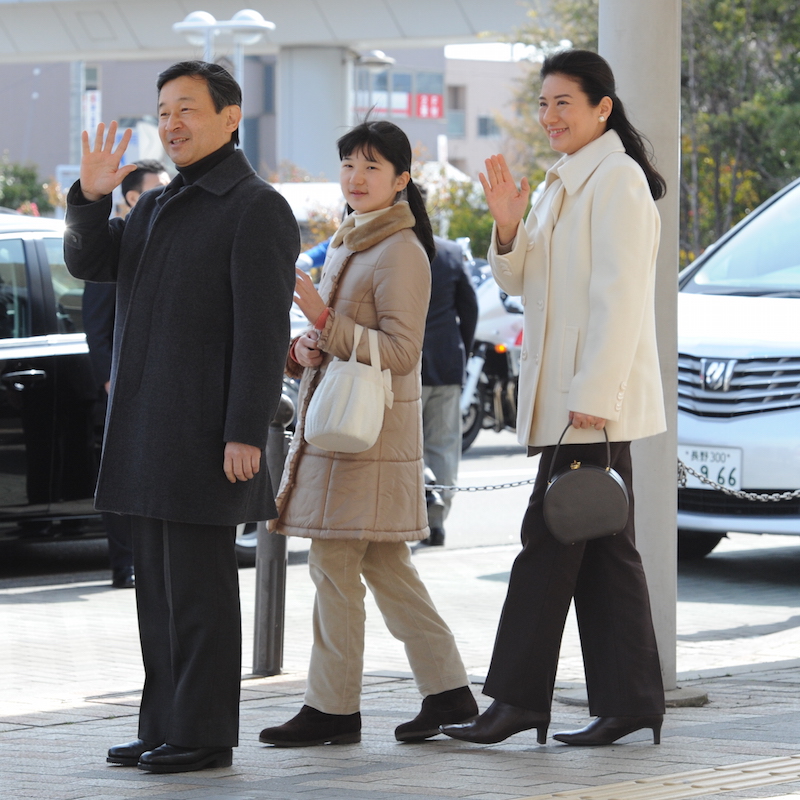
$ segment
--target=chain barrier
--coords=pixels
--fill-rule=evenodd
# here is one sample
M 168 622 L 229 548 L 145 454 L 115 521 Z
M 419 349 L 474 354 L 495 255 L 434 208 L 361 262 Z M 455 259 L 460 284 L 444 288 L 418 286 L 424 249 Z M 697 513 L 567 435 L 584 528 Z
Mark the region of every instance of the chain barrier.
M 518 487 L 535 483 L 535 479 L 512 482 L 497 485 L 471 486 L 462 487 L 458 486 L 451 486 L 435 484 L 425 484 L 425 491 L 471 492 L 488 491 Z
M 755 493 L 732 489 L 716 482 L 699 473 L 678 458 L 677 465 L 677 474 L 678 484 L 681 488 L 686 486 L 688 473 L 707 485 L 728 495 L 751 501 L 762 502 L 775 502 L 800 498 L 800 490 L 771 493 Z M 535 479 L 492 485 L 459 487 L 437 484 L 425 484 L 425 491 L 473 492 L 489 491 L 514 488 L 535 483 Z
M 699 473 L 678 459 L 678 486 L 686 487 L 687 473 L 693 476 L 705 484 L 728 495 L 742 499 L 759 502 L 775 502 L 800 498 L 800 490 L 770 493 L 755 493 L 732 489 L 716 482 Z

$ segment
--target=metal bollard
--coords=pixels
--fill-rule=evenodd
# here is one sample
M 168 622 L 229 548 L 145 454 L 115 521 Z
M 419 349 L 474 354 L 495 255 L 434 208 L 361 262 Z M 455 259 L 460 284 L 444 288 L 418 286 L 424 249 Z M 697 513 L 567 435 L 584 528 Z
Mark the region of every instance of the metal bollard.
M 284 630 L 287 551 L 287 542 L 285 536 L 268 532 L 265 522 L 259 522 L 257 528 L 256 580 L 253 667 L 253 674 L 267 676 L 280 674 L 282 669 Z M 294 407 L 290 398 L 284 394 L 281 398 L 277 412 L 269 427 L 266 460 L 274 493 L 278 490 L 287 449 L 286 427 L 294 417 Z

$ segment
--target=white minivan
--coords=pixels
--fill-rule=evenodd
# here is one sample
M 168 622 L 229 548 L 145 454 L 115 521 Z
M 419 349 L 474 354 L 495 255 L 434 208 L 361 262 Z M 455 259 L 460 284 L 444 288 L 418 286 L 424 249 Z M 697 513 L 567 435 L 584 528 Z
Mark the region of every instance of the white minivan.
M 796 181 L 761 205 L 681 273 L 679 281 L 679 349 L 678 424 L 679 458 L 695 471 L 727 489 L 763 495 L 800 489 L 800 180 Z M 707 555 L 728 532 L 800 535 L 800 497 L 768 502 L 727 494 L 689 475 L 686 486 L 678 490 L 678 538 L 680 558 L 697 558 Z

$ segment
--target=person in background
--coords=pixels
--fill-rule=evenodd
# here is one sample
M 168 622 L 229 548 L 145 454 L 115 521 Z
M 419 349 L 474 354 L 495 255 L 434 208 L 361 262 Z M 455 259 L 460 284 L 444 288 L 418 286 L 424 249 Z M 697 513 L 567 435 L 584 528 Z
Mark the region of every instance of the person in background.
M 83 322 L 93 371 L 98 388 L 98 404 L 100 408 L 100 416 L 104 420 L 110 383 L 116 298 L 116 283 L 87 283 L 83 295 Z M 131 519 L 125 515 L 103 512 L 102 517 L 108 539 L 109 559 L 112 572 L 112 587 L 117 588 L 133 588 L 135 584 L 134 576 Z M 141 195 L 148 190 L 169 184 L 169 177 L 162 163 L 155 160 L 142 160 L 135 162 L 136 170 L 126 175 L 121 184 L 122 196 L 129 209 L 133 208 Z
M 395 728 L 398 741 L 419 741 L 438 734 L 441 723 L 471 719 L 478 711 L 453 634 L 439 615 L 412 562 L 408 542 L 424 539 L 428 533 L 423 483 L 420 363 L 430 288 L 430 261 L 435 251 L 430 224 L 420 192 L 410 179 L 412 148 L 403 130 L 384 120 L 359 124 L 339 139 L 340 183 L 350 212 L 331 241 L 318 292 L 306 272 L 297 269 L 296 301 L 311 327 L 292 344 L 287 370 L 293 377 L 301 376 L 297 427 L 287 458 L 277 500 L 280 515 L 269 526 L 279 533 L 310 538 L 309 570 L 316 587 L 313 621 L 313 643 L 304 705 L 290 721 L 262 730 L 259 741 L 281 747 L 353 743 L 361 740 L 361 698 L 365 629 L 364 582 L 370 588 L 390 632 L 403 643 L 423 702 L 418 717 Z M 348 359 L 353 352 L 355 325 L 376 331 L 382 369 L 390 369 L 394 404 L 386 410 L 378 441 L 364 452 L 350 454 L 323 450 L 304 441 L 307 406 L 332 358 Z M 357 360 L 367 364 L 370 350 L 366 330 L 357 348 Z
M 241 672 L 241 621 L 235 540 L 237 523 L 270 519 L 276 512 L 269 474 L 262 464 L 269 426 L 278 406 L 289 337 L 295 261 L 300 250 L 298 226 L 286 200 L 256 174 L 237 145 L 241 111 L 241 88 L 223 66 L 197 61 L 175 63 L 157 77 L 159 138 L 179 172 L 169 185 L 143 194 L 127 217 L 110 219 L 112 190 L 137 167 L 120 163 L 133 132 L 127 130 L 115 148 L 116 123 L 99 125 L 92 145 L 84 131 L 80 178 L 68 192 L 64 256 L 70 273 L 84 280 L 117 282 L 117 310 L 108 415 L 95 503 L 97 510 L 132 515 L 137 608 L 145 677 L 139 716 L 139 739 L 109 748 L 107 762 L 157 773 L 176 773 L 230 766 L 238 739 Z
M 539 121 L 561 158 L 547 173 L 544 190 L 524 221 L 530 191 L 525 177 L 518 188 L 502 156 L 491 156 L 481 180 L 495 224 L 489 254 L 492 272 L 503 291 L 523 297 L 524 327 L 519 388 L 518 439 L 532 453 L 541 453 L 537 476 L 522 524 L 522 548 L 513 565 L 484 692 L 494 700 L 487 710 L 472 722 L 442 728 L 451 737 L 477 743 L 495 743 L 521 731 L 537 728 L 539 743 L 545 743 L 561 641 L 567 613 L 573 600 L 579 627 L 590 713 L 596 718 L 580 730 L 556 733 L 554 739 L 573 746 L 608 745 L 637 730 L 651 729 L 658 744 L 666 703 L 645 575 L 635 541 L 631 440 L 652 436 L 666 429 L 655 320 L 655 275 L 661 223 L 655 201 L 666 193 L 665 181 L 652 164 L 644 139 L 628 120 L 608 63 L 594 52 L 567 49 L 547 56 L 540 72 Z M 558 471 L 574 462 L 606 465 L 605 429 L 610 440 L 611 464 L 624 479 L 631 502 L 626 527 L 617 534 L 574 544 L 561 544 L 549 531 L 543 517 L 543 500 L 551 465 Z M 569 424 L 563 444 L 556 457 L 556 443 Z
M 457 244 L 435 235 L 436 255 L 431 264 L 431 298 L 426 320 L 422 367 L 423 448 L 425 465 L 433 472 L 437 484 L 450 486 L 456 484 L 462 442 L 460 399 L 466 361 L 471 349 L 478 318 L 477 297 L 464 263 L 461 247 Z M 443 490 L 440 495 L 443 502 L 428 504 L 429 537 L 420 544 L 443 547 L 445 540 L 444 523 L 449 513 L 454 492 Z

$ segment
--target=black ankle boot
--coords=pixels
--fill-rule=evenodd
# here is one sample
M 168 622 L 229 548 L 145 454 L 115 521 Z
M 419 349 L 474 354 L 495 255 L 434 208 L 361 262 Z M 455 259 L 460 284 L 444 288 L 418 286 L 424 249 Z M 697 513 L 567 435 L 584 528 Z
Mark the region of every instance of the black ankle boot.
M 663 714 L 654 715 L 637 717 L 597 717 L 585 727 L 579 730 L 554 734 L 553 738 L 568 745 L 583 746 L 602 746 L 612 744 L 621 738 L 629 734 L 645 728 L 652 729 L 654 744 L 660 744 L 660 734 L 663 721 Z
M 357 743 L 361 741 L 361 721 L 360 712 L 347 715 L 326 714 L 305 704 L 296 716 L 282 725 L 262 730 L 258 741 L 280 747 L 297 747 L 330 744 L 342 744 Z
M 500 742 L 519 732 L 536 728 L 538 744 L 545 744 L 550 718 L 550 712 L 537 712 L 495 700 L 484 713 L 472 721 L 462 724 L 443 725 L 441 731 L 452 738 L 482 744 L 492 744 Z
M 421 710 L 415 719 L 396 727 L 395 736 L 398 741 L 421 741 L 440 733 L 439 726 L 445 724 L 463 722 L 473 719 L 478 713 L 477 704 L 468 686 L 464 686 L 433 695 L 426 696 L 423 700 Z

